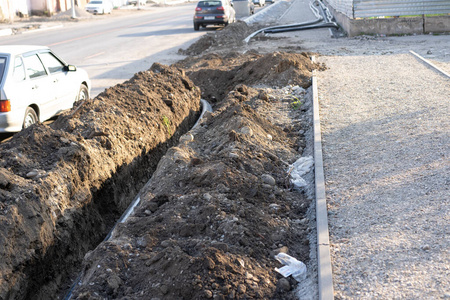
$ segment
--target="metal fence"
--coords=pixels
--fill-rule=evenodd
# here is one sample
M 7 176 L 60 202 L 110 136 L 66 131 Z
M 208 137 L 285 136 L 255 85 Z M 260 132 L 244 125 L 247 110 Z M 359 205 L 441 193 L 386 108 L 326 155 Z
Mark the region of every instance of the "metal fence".
M 328 3 L 336 10 L 344 14 L 348 17 L 353 19 L 358 18 L 378 17 L 385 16 L 399 16 L 412 15 L 435 14 L 450 14 L 450 0 L 373 0 L 327 0 Z

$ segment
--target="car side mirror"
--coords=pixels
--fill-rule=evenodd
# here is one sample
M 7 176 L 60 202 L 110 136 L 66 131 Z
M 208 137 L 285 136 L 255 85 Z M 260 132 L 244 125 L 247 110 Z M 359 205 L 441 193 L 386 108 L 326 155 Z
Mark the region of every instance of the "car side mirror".
M 64 70 L 67 71 L 75 71 L 77 70 L 76 66 L 72 65 L 68 65 L 64 67 Z

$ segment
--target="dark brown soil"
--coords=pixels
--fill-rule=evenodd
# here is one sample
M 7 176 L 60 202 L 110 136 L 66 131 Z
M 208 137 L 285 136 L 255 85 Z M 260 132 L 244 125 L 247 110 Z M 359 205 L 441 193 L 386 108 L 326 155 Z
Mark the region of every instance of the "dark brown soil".
M 232 52 L 224 56 L 214 53 L 207 54 L 200 57 L 190 57 L 174 65 L 181 68 L 187 69 L 187 74 L 193 81 L 196 85 L 201 87 L 202 93 L 202 98 L 214 103 L 219 99 L 223 99 L 234 87 L 240 84 L 251 85 L 265 85 L 271 87 L 283 87 L 289 85 L 299 85 L 304 88 L 308 88 L 311 84 L 310 80 L 312 70 L 321 67 L 311 62 L 310 57 L 308 53 L 294 53 L 276 52 L 263 55 L 255 53 L 240 54 L 236 52 Z
M 309 259 L 308 231 L 305 213 L 310 204 L 301 193 L 293 190 L 289 180 L 289 165 L 300 156 L 304 146 L 304 138 L 301 134 L 304 124 L 292 121 L 300 118 L 303 111 L 292 108 L 287 116 L 278 116 L 280 105 L 290 108 L 292 98 L 272 98 L 270 88 L 296 85 L 306 88 L 310 85 L 311 70 L 317 66 L 311 63 L 306 53 L 273 53 L 262 55 L 251 51 L 246 54 L 230 53 L 226 55 L 210 53 L 201 57 L 191 57 L 170 67 L 156 64 L 149 71 L 138 73 L 130 80 L 107 90 L 94 99 L 78 105 L 49 126 L 39 124 L 21 132 L 0 147 L 0 299 L 46 299 L 60 297 L 70 286 L 69 279 L 75 280 L 82 262 L 82 275 L 72 294 L 72 299 L 251 299 L 294 299 L 295 280 L 283 278 L 273 270 L 281 265 L 273 258 L 276 253 L 283 251 L 305 262 Z M 117 226 L 110 240 L 101 242 L 119 217 L 139 192 L 141 202 L 127 221 Z M 215 112 L 207 115 L 201 126 L 185 135 L 198 118 L 200 96 L 214 103 Z
M 178 138 L 192 126 L 198 116 L 200 101 L 200 92 L 189 79 L 176 69 L 156 64 L 148 71 L 139 73 L 127 82 L 106 90 L 95 99 L 84 103 L 62 116 L 51 126 L 39 124 L 17 134 L 9 141 L 0 145 L 0 271 L 0 299 L 47 299 L 63 285 L 65 278 L 75 271 L 85 253 L 96 246 L 106 235 L 109 229 L 150 177 L 158 161 L 168 148 L 176 144 Z
M 296 299 L 277 282 L 282 277 L 273 270 L 279 265 L 274 259 L 273 255 L 284 250 L 304 261 L 309 260 L 309 249 L 306 224 L 298 221 L 304 217 L 309 202 L 300 194 L 291 190 L 287 163 L 293 163 L 298 157 L 298 137 L 292 136 L 269 122 L 250 106 L 267 104 L 258 97 L 258 91 L 244 86 L 229 94 L 219 109 L 205 120 L 200 128 L 183 137 L 179 145 L 169 150 L 161 161 L 151 180 L 141 192 L 139 207 L 127 222 L 119 225 L 111 240 L 103 243 L 87 256 L 81 283 L 74 292 L 74 299 L 103 299 L 107 298 L 130 299 L 246 299 L 251 298 L 268 299 Z M 288 285 L 295 286 L 293 279 Z

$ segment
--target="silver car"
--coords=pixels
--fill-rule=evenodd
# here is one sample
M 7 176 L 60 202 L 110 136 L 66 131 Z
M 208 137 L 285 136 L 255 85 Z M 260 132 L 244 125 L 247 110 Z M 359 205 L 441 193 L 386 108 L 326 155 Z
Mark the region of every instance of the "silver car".
M 73 107 L 74 101 L 89 99 L 91 85 L 90 80 L 86 72 L 66 63 L 52 52 L 48 47 L 40 46 L 0 46 L 0 132 L 16 132 L 37 122 L 46 120 L 69 108 Z

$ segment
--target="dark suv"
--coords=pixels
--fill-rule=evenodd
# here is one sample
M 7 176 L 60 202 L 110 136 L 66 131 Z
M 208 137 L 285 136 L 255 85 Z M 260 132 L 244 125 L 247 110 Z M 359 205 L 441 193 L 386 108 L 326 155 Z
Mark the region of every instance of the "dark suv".
M 235 11 L 230 1 L 231 0 L 203 0 L 199 1 L 195 10 L 194 19 L 193 21 L 194 25 L 194 30 L 199 30 L 200 26 L 205 27 L 208 25 L 227 25 L 231 23 L 235 22 Z

